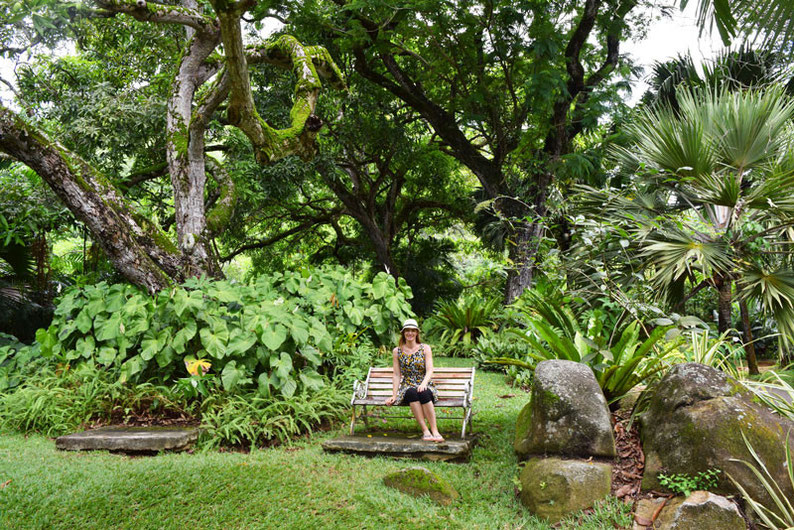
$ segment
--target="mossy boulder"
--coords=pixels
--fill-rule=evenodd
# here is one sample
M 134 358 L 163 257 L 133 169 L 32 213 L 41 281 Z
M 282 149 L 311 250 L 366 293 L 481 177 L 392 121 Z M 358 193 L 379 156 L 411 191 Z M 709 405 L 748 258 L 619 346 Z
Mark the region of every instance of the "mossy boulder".
M 549 454 L 588 457 L 592 456 L 615 457 L 615 443 L 607 403 L 591 369 L 587 365 L 565 360 L 550 360 L 539 363 L 536 368 L 530 402 L 519 414 L 514 449 L 520 458 L 525 459 L 531 455 Z
M 447 506 L 460 497 L 458 493 L 449 482 L 441 478 L 426 468 L 417 466 L 403 469 L 388 475 L 383 479 L 385 485 L 416 497 L 427 495 L 434 501 L 442 505 Z
M 565 460 L 555 457 L 545 458 L 533 457 L 528 460 L 520 475 L 521 488 L 520 500 L 532 513 L 553 523 L 557 522 L 572 512 L 592 507 L 595 502 L 609 495 L 611 487 L 612 464 L 582 460 Z
M 668 474 L 683 473 L 693 474 L 715 468 L 722 470 L 715 493 L 738 494 L 737 489 L 728 478 L 729 474 L 742 485 L 753 498 L 771 508 L 772 502 L 761 483 L 747 466 L 737 460 L 755 463 L 743 437 L 750 443 L 786 496 L 794 498 L 785 463 L 785 447 L 787 431 L 794 430 L 794 423 L 774 414 L 766 408 L 754 402 L 750 393 L 735 380 L 713 368 L 695 363 L 675 365 L 662 380 L 648 390 L 647 410 L 640 415 L 640 434 L 646 458 L 642 487 L 646 489 L 656 489 L 660 487 L 658 476 L 662 471 Z M 794 452 L 794 435 L 789 445 Z

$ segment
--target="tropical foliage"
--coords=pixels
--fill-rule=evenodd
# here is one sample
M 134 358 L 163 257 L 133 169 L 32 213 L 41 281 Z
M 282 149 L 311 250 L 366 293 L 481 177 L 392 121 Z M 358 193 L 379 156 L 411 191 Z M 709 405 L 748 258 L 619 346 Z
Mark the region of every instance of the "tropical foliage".
M 459 353 L 478 341 L 480 337 L 488 335 L 492 330 L 494 313 L 500 305 L 500 300 L 496 299 L 484 300 L 464 296 L 455 301 L 442 301 L 437 304 L 434 315 L 427 323 L 428 333 L 435 335 L 449 354 Z
M 509 330 L 515 337 L 526 344 L 529 360 L 501 357 L 490 359 L 490 363 L 517 366 L 530 370 L 539 362 L 552 359 L 560 359 L 583 363 L 591 367 L 607 399 L 611 402 L 624 395 L 635 386 L 653 377 L 668 365 L 664 363 L 677 346 L 677 340 L 665 341 L 665 336 L 671 331 L 675 331 L 674 326 L 657 326 L 649 332 L 636 320 L 623 321 L 618 317 L 612 327 L 603 325 L 608 320 L 605 312 L 576 310 L 564 303 L 558 304 L 530 290 L 522 300 L 526 327 Z M 558 293 L 550 299 L 560 298 L 562 294 Z M 675 339 L 676 333 L 669 333 L 670 338 Z
M 585 208 L 604 208 L 607 218 L 626 235 L 624 246 L 650 275 L 662 298 L 678 305 L 703 288 L 715 288 L 720 332 L 730 329 L 734 284 L 740 303 L 757 302 L 765 313 L 775 316 L 783 340 L 789 343 L 794 335 L 794 283 L 787 245 L 792 242 L 791 222 L 794 206 L 787 191 L 794 182 L 791 118 L 794 113 L 794 105 L 778 86 L 763 90 L 729 91 L 678 91 L 679 112 L 663 107 L 644 111 L 627 129 L 634 141 L 630 146 L 614 148 L 623 169 L 639 173 L 629 190 L 618 193 L 585 189 Z
M 207 386 L 201 373 L 189 374 L 185 366 L 198 359 L 206 360 L 212 376 L 227 391 L 254 387 L 263 397 L 276 393 L 288 398 L 303 390 L 316 390 L 326 385 L 322 373 L 334 371 L 334 366 L 324 364 L 326 353 L 332 350 L 337 336 L 367 329 L 374 341 L 389 342 L 396 323 L 409 314 L 410 289 L 384 273 L 377 275 L 371 284 L 359 281 L 339 268 L 324 268 L 262 277 L 247 285 L 193 278 L 182 286 L 160 292 L 154 298 L 129 284 L 97 285 L 71 290 L 60 300 L 52 326 L 38 331 L 35 349 L 43 356 L 64 364 L 89 363 L 107 367 L 119 367 L 120 382 L 157 380 L 163 382 L 189 377 L 198 385 Z

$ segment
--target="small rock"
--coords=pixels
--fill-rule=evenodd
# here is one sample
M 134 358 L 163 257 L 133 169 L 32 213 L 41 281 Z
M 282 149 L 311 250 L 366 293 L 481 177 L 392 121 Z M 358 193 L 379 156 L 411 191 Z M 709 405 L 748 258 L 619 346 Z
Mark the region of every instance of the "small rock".
M 407 468 L 388 475 L 382 479 L 385 485 L 416 497 L 427 495 L 434 501 L 442 505 L 446 506 L 450 504 L 455 500 L 459 498 L 457 491 L 446 481 L 424 467 L 417 466 L 415 467 Z
M 532 455 L 551 454 L 587 457 L 592 456 L 615 457 L 615 442 L 607 403 L 591 369 L 584 364 L 563 360 L 542 361 L 536 367 L 530 402 L 519 415 L 514 448 L 521 459 Z
M 609 496 L 611 485 L 612 464 L 580 460 L 565 460 L 553 458 L 531 458 L 525 466 L 520 476 L 522 487 L 520 497 L 523 504 L 534 514 L 544 518 L 554 524 L 572 512 L 592 507 L 595 502 Z
M 746 529 L 746 524 L 736 505 L 726 498 L 706 491 L 695 491 L 688 498 L 677 497 L 669 501 L 659 514 L 654 526 L 655 530 L 742 530 Z

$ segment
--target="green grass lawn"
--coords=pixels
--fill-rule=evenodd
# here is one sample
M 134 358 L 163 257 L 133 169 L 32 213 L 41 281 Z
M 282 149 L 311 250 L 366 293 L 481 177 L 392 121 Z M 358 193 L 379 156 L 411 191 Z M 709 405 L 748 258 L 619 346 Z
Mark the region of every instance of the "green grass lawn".
M 551 528 L 528 514 L 515 495 L 519 468 L 512 450 L 515 417 L 529 395 L 506 385 L 501 375 L 481 371 L 476 375 L 474 432 L 481 436 L 469 464 L 424 462 L 420 463 L 450 481 L 461 495 L 460 501 L 443 508 L 426 498 L 414 498 L 382 485 L 382 476 L 418 462 L 323 453 L 319 442 L 346 432 L 345 424 L 289 445 L 243 453 L 213 451 L 134 458 L 101 452 L 77 453 L 56 451 L 52 439 L 5 432 L 0 438 L 0 484 L 10 481 L 0 491 L 0 528 L 408 528 Z M 611 529 L 630 526 L 629 508 L 613 499 L 591 514 L 566 523 L 565 528 Z M 441 433 L 459 433 L 460 421 L 441 422 Z M 439 359 L 440 366 L 466 365 L 466 360 Z M 411 423 L 391 419 L 388 426 L 407 430 Z

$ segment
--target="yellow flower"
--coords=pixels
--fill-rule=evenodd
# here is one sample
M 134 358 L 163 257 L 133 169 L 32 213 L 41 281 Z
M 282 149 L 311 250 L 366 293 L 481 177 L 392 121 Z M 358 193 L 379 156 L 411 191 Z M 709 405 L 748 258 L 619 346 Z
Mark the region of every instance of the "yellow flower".
M 205 359 L 197 359 L 193 360 L 186 360 L 185 363 L 186 368 L 189 374 L 196 376 L 200 371 L 202 375 L 206 374 L 211 366 L 211 363 Z

